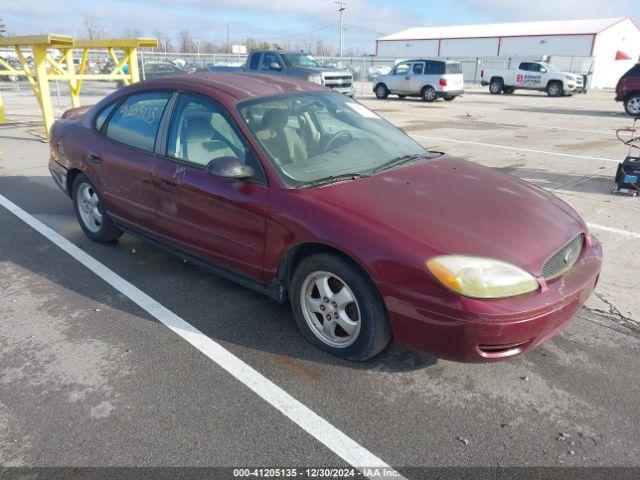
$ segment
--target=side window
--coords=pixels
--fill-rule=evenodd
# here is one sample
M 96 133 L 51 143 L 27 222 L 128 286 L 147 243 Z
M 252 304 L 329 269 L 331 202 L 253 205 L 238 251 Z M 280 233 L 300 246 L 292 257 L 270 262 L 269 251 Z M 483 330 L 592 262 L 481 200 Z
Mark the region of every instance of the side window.
M 533 63 L 529 64 L 529 71 L 536 72 L 540 72 L 541 70 L 541 65 Z
M 525 71 L 529 71 L 530 69 L 530 63 L 526 62 L 522 62 L 519 67 L 519 69 Z
M 406 75 L 409 71 L 409 63 L 401 63 L 396 66 L 395 70 L 395 74 L 398 75 Z
M 95 127 L 99 132 L 102 128 L 106 120 L 117 105 L 117 102 L 114 102 L 101 110 L 97 116 L 95 122 Z
M 259 63 L 261 54 L 257 53 L 255 53 L 251 55 L 251 61 L 250 59 L 249 69 L 253 70 L 257 70 L 259 66 Z
M 150 92 L 131 95 L 122 103 L 118 107 L 107 124 L 106 136 L 117 141 L 149 152 L 153 152 L 156 135 L 163 112 L 170 97 L 171 93 L 167 92 Z
M 224 114 L 224 109 L 214 102 L 196 95 L 188 94 L 182 94 L 177 102 L 172 118 L 168 141 L 167 155 L 203 167 L 213 160 L 221 157 L 230 156 L 238 158 L 241 163 L 248 164 L 253 167 L 256 173 L 255 178 L 260 181 L 264 180 L 261 168 L 251 151 Z
M 415 75 L 422 75 L 424 70 L 424 64 L 420 62 L 419 63 L 415 63 L 413 64 L 412 73 Z
M 270 66 L 273 62 L 280 65 L 280 63 L 279 59 L 277 55 L 273 53 L 264 53 L 262 56 L 262 60 L 260 68 L 262 70 L 270 70 Z

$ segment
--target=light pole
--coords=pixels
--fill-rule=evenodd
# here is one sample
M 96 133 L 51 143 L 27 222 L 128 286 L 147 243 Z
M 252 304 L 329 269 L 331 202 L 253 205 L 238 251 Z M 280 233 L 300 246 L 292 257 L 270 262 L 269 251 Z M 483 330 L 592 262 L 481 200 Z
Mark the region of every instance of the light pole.
M 227 34 L 228 52 L 229 57 L 231 54 L 231 50 L 230 31 L 230 26 L 235 24 L 228 22 L 226 23 L 227 27 Z
M 335 1 L 332 3 L 339 5 L 339 9 L 338 9 L 340 17 L 339 24 L 340 37 L 339 38 L 339 55 L 342 59 L 343 55 L 344 41 L 344 14 L 346 10 L 346 1 Z

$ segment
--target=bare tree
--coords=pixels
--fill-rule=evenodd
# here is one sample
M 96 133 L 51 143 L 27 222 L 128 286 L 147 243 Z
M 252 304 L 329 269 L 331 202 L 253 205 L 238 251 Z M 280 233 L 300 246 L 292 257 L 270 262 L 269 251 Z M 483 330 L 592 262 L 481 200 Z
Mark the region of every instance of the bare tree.
M 193 39 L 189 30 L 183 30 L 178 33 L 179 45 L 179 49 L 181 53 L 191 53 L 195 52 Z
M 6 36 L 6 27 L 1 18 L 0 19 L 0 37 L 2 37 Z
M 162 30 L 156 29 L 153 31 L 153 35 L 158 41 L 158 47 L 159 51 L 165 51 L 170 52 L 174 51 L 173 43 L 171 37 L 162 31 Z
M 88 39 L 92 40 L 95 39 L 104 38 L 106 35 L 106 29 L 97 21 L 93 19 L 89 18 L 85 18 L 84 23 L 85 31 L 86 29 Z
M 129 27 L 125 27 L 124 29 L 123 27 L 123 36 L 127 38 L 139 38 L 144 37 L 144 36 L 141 30 L 134 28 Z

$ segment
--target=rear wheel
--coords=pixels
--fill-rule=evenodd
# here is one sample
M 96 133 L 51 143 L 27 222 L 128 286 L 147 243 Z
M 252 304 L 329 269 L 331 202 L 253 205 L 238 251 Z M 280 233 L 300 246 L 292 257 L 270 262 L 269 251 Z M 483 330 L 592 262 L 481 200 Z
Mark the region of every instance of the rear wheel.
M 431 86 L 425 86 L 422 90 L 421 95 L 424 101 L 429 102 L 433 102 L 437 100 L 437 93 L 433 87 Z
M 290 300 L 297 326 L 308 341 L 317 347 L 342 358 L 355 361 L 364 361 L 376 355 L 386 347 L 391 338 L 391 330 L 384 305 L 372 281 L 352 263 L 338 256 L 330 254 L 317 254 L 306 258 L 299 264 L 293 275 L 290 287 Z
M 490 93 L 495 95 L 499 94 L 503 91 L 504 85 L 504 83 L 502 79 L 498 78 L 490 80 L 489 89 Z
M 104 209 L 101 199 L 97 191 L 88 178 L 83 174 L 78 174 L 75 178 L 73 184 L 73 197 L 76 214 L 81 227 L 86 235 L 93 241 L 103 243 L 115 241 L 122 235 L 122 231 L 117 228 Z
M 513 87 L 509 87 L 505 86 L 504 88 L 503 86 L 503 93 L 508 94 L 513 94 L 515 90 L 515 88 Z
M 443 97 L 445 101 L 453 101 L 455 98 L 455 96 L 445 96 Z
M 564 92 L 562 83 L 558 81 L 553 81 L 548 84 L 547 89 L 547 94 L 552 97 L 557 97 L 562 96 Z
M 381 83 L 376 86 L 374 91 L 377 98 L 380 99 L 386 99 L 390 93 L 386 86 L 387 85 L 385 85 Z
M 636 117 L 640 116 L 640 93 L 635 93 L 637 94 L 633 94 L 626 99 L 624 103 L 625 110 L 627 114 Z

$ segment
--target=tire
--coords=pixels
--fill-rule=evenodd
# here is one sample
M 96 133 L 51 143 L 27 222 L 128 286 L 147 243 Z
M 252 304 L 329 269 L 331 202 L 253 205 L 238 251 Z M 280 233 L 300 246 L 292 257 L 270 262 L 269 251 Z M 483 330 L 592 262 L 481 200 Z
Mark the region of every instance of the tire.
M 506 94 L 513 94 L 515 92 L 515 88 L 513 87 L 509 87 L 505 86 L 504 88 L 503 86 L 503 93 Z
M 564 92 L 562 83 L 558 81 L 551 81 L 548 85 L 546 90 L 548 95 L 552 97 L 558 97 L 563 96 Z
M 341 358 L 353 361 L 364 361 L 380 353 L 390 342 L 392 335 L 387 313 L 379 293 L 370 278 L 351 262 L 333 254 L 316 254 L 303 259 L 297 267 L 293 275 L 290 286 L 290 301 L 296 323 L 301 332 L 308 342 L 321 349 Z M 325 316 L 334 318 L 328 324 Z M 340 307 L 340 298 L 344 303 Z
M 490 80 L 489 89 L 490 93 L 495 95 L 499 94 L 503 91 L 504 87 L 504 83 L 502 79 L 498 78 Z
M 437 93 L 433 87 L 431 86 L 424 86 L 421 92 L 421 96 L 424 101 L 431 103 L 431 102 L 435 102 L 437 99 Z
M 403 95 L 399 94 L 397 95 L 399 99 L 404 99 L 408 96 L 407 95 Z
M 640 117 L 640 93 L 635 93 L 626 98 L 624 103 L 624 107 L 627 114 L 634 117 Z
M 442 98 L 446 101 L 452 101 L 457 97 L 453 96 L 445 96 Z
M 374 90 L 375 94 L 378 99 L 386 99 L 390 93 L 388 89 L 385 84 L 381 83 L 377 85 L 376 86 Z
M 122 235 L 122 231 L 117 228 L 104 209 L 102 201 L 97 191 L 86 175 L 80 173 L 75 178 L 73 184 L 73 199 L 74 207 L 78 221 L 86 236 L 93 241 L 101 243 L 106 243 L 115 241 Z

